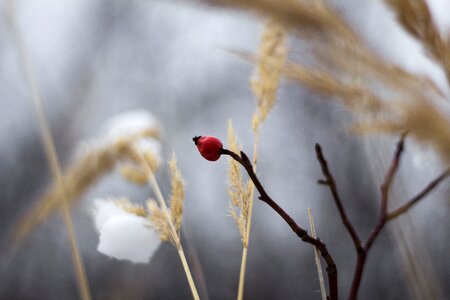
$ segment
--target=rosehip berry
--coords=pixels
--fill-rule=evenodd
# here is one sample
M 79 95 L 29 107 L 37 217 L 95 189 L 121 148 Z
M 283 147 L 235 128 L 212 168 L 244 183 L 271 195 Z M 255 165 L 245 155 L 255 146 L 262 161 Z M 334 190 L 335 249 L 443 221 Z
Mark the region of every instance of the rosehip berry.
M 223 149 L 223 145 L 221 141 L 217 138 L 212 136 L 197 136 L 193 138 L 193 140 L 199 151 L 202 156 L 206 159 L 210 161 L 215 161 L 219 159 L 221 155 L 221 150 Z

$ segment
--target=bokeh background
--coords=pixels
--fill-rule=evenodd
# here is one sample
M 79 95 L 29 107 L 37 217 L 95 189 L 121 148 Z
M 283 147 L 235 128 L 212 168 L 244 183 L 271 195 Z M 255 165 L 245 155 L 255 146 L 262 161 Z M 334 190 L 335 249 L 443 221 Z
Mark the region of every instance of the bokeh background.
M 25 0 L 14 3 L 20 32 L 35 72 L 62 164 L 67 165 L 83 142 L 101 135 L 103 125 L 115 114 L 132 109 L 147 109 L 161 121 L 164 157 L 169 158 L 174 151 L 187 184 L 183 230 L 190 247 L 188 260 L 196 267 L 195 276 L 202 294 L 212 299 L 233 299 L 236 295 L 242 249 L 238 231 L 227 212 L 228 200 L 226 187 L 227 165 L 226 158 L 211 164 L 200 157 L 191 140 L 194 135 L 213 135 L 225 139 L 227 122 L 232 119 L 244 149 L 252 148 L 251 117 L 256 105 L 248 84 L 255 66 L 232 54 L 228 50 L 256 52 L 265 17 L 195 1 L 87 0 Z M 349 290 L 355 261 L 352 243 L 342 224 L 327 189 L 315 183 L 322 176 L 314 152 L 314 143 L 321 143 L 329 160 L 349 215 L 364 238 L 377 219 L 379 195 L 378 188 L 395 146 L 396 137 L 360 137 L 347 132 L 352 117 L 338 105 L 311 92 L 295 83 L 284 80 L 278 95 L 278 102 L 262 129 L 258 172 L 269 193 L 304 227 L 308 227 L 307 208 L 312 208 L 318 234 L 327 244 L 339 268 L 340 292 L 343 298 Z M 9 22 L 11 1 L 1 0 L 0 8 L 0 299 L 78 299 L 78 293 L 62 216 L 56 214 L 36 230 L 20 248 L 11 247 L 11 235 L 16 224 L 37 201 L 51 181 L 28 88 L 24 78 Z M 388 225 L 372 249 L 361 288 L 360 299 L 450 299 L 449 218 L 448 184 L 444 184 L 406 216 Z M 109 258 L 96 251 L 98 236 L 92 221 L 92 201 L 95 197 L 126 196 L 136 203 L 143 203 L 152 194 L 148 187 L 139 188 L 125 182 L 115 172 L 98 182 L 73 208 L 74 223 L 94 299 L 190 299 L 190 291 L 176 252 L 170 244 L 163 244 L 148 264 L 134 264 Z M 311 247 L 301 242 L 278 216 L 264 204 L 255 202 L 245 293 L 246 299 L 320 299 L 319 284 Z M 368 45 L 383 57 L 411 71 L 428 76 L 450 96 L 443 71 L 429 59 L 419 44 L 398 25 L 393 14 L 381 0 L 331 0 L 332 4 L 364 38 Z M 399 203 L 416 192 L 445 167 L 432 151 L 408 140 L 407 150 L 393 193 L 393 203 Z M 445 0 L 429 0 L 431 8 L 440 30 L 450 32 L 450 3 Z M 294 37 L 289 38 L 290 57 L 303 60 L 311 55 L 309 45 Z M 162 171 L 158 177 L 166 194 L 170 189 L 167 171 Z

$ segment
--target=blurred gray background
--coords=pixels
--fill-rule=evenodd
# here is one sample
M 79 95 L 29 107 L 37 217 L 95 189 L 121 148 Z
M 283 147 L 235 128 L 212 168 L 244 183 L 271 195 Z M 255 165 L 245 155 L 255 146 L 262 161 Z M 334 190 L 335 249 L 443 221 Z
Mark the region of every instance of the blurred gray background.
M 249 85 L 254 66 L 224 50 L 257 51 L 264 18 L 248 13 L 188 1 L 24 0 L 16 3 L 18 25 L 33 65 L 62 164 L 67 166 L 81 141 L 99 136 L 103 124 L 117 113 L 131 109 L 147 109 L 158 117 L 163 127 L 163 152 L 167 159 L 175 151 L 187 185 L 183 229 L 192 247 L 187 259 L 203 269 L 204 281 L 210 299 L 233 299 L 236 295 L 242 249 L 238 231 L 227 212 L 228 200 L 226 187 L 227 165 L 226 158 L 212 164 L 200 157 L 191 140 L 194 135 L 214 135 L 225 140 L 227 120 L 232 119 L 244 149 L 250 154 L 252 145 L 251 116 L 255 108 Z M 338 105 L 314 94 L 293 82 L 283 81 L 276 106 L 262 129 L 258 173 L 268 192 L 304 227 L 308 227 L 307 208 L 312 208 L 318 234 L 327 244 L 338 266 L 341 298 L 347 296 L 355 261 L 353 247 L 327 189 L 315 183 L 322 176 L 314 152 L 314 143 L 321 143 L 337 180 L 348 214 L 363 237 L 367 236 L 376 219 L 379 197 L 378 188 L 396 142 L 396 137 L 358 137 L 347 133 L 352 117 Z M 78 299 L 78 294 L 62 217 L 56 214 L 36 230 L 20 248 L 12 251 L 10 243 L 11 233 L 17 221 L 29 211 L 51 181 L 30 96 L 7 21 L 7 9 L 10 1 L 2 0 L 0 22 L 0 299 Z M 401 219 L 388 225 L 372 249 L 361 288 L 360 299 L 450 299 L 449 218 L 448 183 Z M 92 198 L 100 196 L 125 196 L 140 204 L 152 195 L 149 188 L 126 184 L 115 172 L 103 179 L 74 206 L 73 215 L 77 235 L 94 299 L 190 299 L 190 291 L 175 249 L 169 244 L 162 245 L 149 264 L 135 264 L 111 259 L 97 252 L 98 237 L 91 218 Z M 301 242 L 278 216 L 263 203 L 255 202 L 245 293 L 245 299 L 320 299 L 319 284 L 311 247 Z M 393 14 L 380 1 L 332 0 L 332 4 L 364 37 L 369 45 L 384 57 L 412 71 L 430 76 L 448 95 L 449 88 L 441 70 L 424 53 L 422 48 L 397 25 Z M 400 176 L 395 182 L 393 203 L 398 203 L 415 193 L 445 167 L 430 150 L 409 141 Z M 429 1 L 442 30 L 450 29 L 450 6 L 444 0 Z M 292 58 L 308 55 L 309 46 L 292 37 L 288 42 Z M 158 177 L 166 194 L 170 190 L 167 172 L 163 171 Z M 201 286 L 197 271 L 194 275 Z

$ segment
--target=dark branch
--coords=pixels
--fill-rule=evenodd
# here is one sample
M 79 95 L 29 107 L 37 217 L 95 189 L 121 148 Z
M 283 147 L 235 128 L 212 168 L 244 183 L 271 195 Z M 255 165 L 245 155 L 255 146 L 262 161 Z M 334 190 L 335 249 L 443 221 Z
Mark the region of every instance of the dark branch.
M 327 185 L 330 189 L 332 196 L 340 214 L 342 220 L 353 241 L 356 251 L 359 252 L 361 251 L 361 242 L 359 237 L 351 222 L 349 221 L 338 192 L 335 180 L 328 167 L 328 164 L 324 156 L 320 144 L 315 144 L 315 150 L 317 158 L 321 166 L 322 172 L 326 179 L 317 181 L 321 184 Z
M 403 205 L 399 207 L 393 211 L 387 214 L 387 220 L 385 221 L 390 221 L 395 218 L 406 212 L 412 207 L 416 204 L 422 199 L 424 198 L 436 187 L 445 179 L 450 175 L 450 169 L 447 169 L 436 178 L 432 181 L 420 192 L 415 196 L 409 200 Z
M 387 222 L 387 208 L 389 197 L 389 191 L 400 163 L 401 156 L 404 150 L 404 141 L 407 133 L 403 133 L 398 143 L 390 166 L 380 187 L 381 193 L 381 197 L 380 210 L 377 223 L 376 223 L 363 247 L 362 251 L 358 252 L 357 261 L 354 272 L 352 284 L 348 300 L 356 300 L 358 293 L 368 253 L 375 240 Z
M 290 217 L 267 193 L 255 173 L 251 162 L 247 155 L 241 151 L 239 155 L 227 149 L 222 149 L 221 154 L 229 155 L 243 166 L 260 194 L 260 200 L 266 203 L 280 215 L 291 228 L 296 235 L 303 241 L 316 247 L 319 251 L 327 264 L 327 271 L 329 283 L 330 300 L 338 300 L 337 269 L 334 261 L 329 253 L 325 244 L 318 238 L 313 238 Z
M 403 134 L 397 144 L 396 150 L 390 166 L 383 182 L 381 186 L 381 201 L 379 221 L 382 219 L 385 219 L 387 212 L 387 208 L 389 196 L 389 192 L 391 185 L 399 166 L 400 162 L 401 156 L 404 150 L 404 141 L 407 134 Z

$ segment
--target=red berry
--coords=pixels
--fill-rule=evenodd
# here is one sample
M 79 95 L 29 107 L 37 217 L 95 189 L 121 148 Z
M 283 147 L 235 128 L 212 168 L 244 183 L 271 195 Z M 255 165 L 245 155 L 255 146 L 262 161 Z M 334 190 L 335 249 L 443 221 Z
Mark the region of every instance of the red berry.
M 193 140 L 199 151 L 202 156 L 206 159 L 210 161 L 215 161 L 219 159 L 221 155 L 221 150 L 223 149 L 223 145 L 221 141 L 217 138 L 212 136 L 197 136 L 193 138 Z

